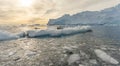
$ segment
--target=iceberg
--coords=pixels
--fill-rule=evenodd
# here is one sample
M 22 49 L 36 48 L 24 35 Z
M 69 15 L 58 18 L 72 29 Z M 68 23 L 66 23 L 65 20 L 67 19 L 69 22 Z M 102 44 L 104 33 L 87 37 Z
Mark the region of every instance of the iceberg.
M 59 29 L 53 29 L 39 30 L 29 30 L 24 32 L 16 33 L 12 33 L 5 31 L 0 30 L 0 41 L 9 40 L 17 39 L 26 37 L 30 38 L 41 37 L 49 37 L 47 36 L 52 37 L 58 37 L 68 35 L 72 35 L 78 33 L 82 33 L 86 32 L 91 31 L 90 26 L 84 26 L 80 27 L 82 26 L 79 26 L 75 27 L 69 27 L 62 29 L 57 30 Z
M 53 29 L 39 30 L 31 30 L 27 31 L 28 37 L 32 38 L 37 37 L 41 37 L 48 36 L 53 37 L 57 37 L 65 35 L 69 35 L 78 33 L 82 33 L 91 31 L 91 30 L 90 26 L 79 26 L 75 27 L 69 27 L 57 30 L 58 29 Z
M 20 37 L 14 34 L 10 33 L 9 32 L 0 30 L 0 41 L 9 40 L 16 39 Z
M 50 19 L 48 23 L 48 25 L 98 25 L 113 24 L 120 24 L 120 14 L 119 16 L 120 12 L 120 4 L 114 7 L 107 8 L 100 11 L 85 11 L 71 15 L 67 14 L 63 15 L 63 16 L 56 19 Z

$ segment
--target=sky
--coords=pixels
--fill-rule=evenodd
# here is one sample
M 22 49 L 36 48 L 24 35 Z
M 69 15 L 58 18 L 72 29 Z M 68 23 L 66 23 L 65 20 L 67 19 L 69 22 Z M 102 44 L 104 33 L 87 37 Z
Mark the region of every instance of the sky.
M 54 19 L 60 17 L 65 14 L 72 14 L 70 15 L 74 14 L 84 11 L 97 11 L 102 10 L 106 8 L 112 7 L 120 3 L 120 0 L 0 0 L 0 23 L 20 23 L 29 22 L 27 23 L 40 22 L 42 24 L 47 23 L 49 19 Z

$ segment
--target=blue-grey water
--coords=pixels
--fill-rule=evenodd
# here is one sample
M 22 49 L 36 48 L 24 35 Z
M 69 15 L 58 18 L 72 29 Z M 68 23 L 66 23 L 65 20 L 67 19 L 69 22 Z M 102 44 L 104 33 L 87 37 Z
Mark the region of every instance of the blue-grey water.
M 103 38 L 116 40 L 120 40 L 120 26 L 94 26 L 92 27 L 93 33 L 92 33 L 95 37 L 99 38 Z
M 50 39 L 52 39 L 50 38 L 57 40 L 55 42 L 59 44 L 66 44 L 64 43 L 73 44 L 71 43 L 76 44 L 74 43 L 78 44 L 81 43 L 85 43 L 89 45 L 92 44 L 106 45 L 106 44 L 110 45 L 108 44 L 113 45 L 119 46 L 118 45 L 120 46 L 120 26 L 114 26 L 108 25 L 106 26 L 98 25 L 96 26 L 91 26 L 92 32 L 81 33 L 73 35 L 68 36 L 64 36 L 57 38 L 52 38 L 54 37 L 48 38 L 44 38 L 45 40 Z M 68 25 L 67 27 L 69 27 Z
M 69 36 L 65 37 L 67 36 L 64 37 L 63 35 L 63 37 L 58 39 L 57 37 L 59 43 L 59 40 L 63 40 L 63 42 L 67 42 L 67 39 L 70 39 L 71 42 L 81 43 L 94 44 L 106 44 L 119 45 L 120 47 L 120 26 L 111 26 L 107 25 L 109 26 L 103 26 L 100 25 L 96 26 L 91 26 L 92 30 L 92 32 L 82 33 L 74 35 Z
M 101 38 L 104 38 L 104 39 L 120 40 L 120 26 L 117 26 L 117 25 L 107 25 L 107 26 L 103 26 L 103 25 L 91 26 L 91 28 L 93 32 L 89 33 L 86 34 L 86 35 L 90 35 L 92 37 L 92 36 L 101 39 Z M 71 25 L 70 26 L 67 26 L 67 27 L 71 27 Z M 74 25 L 72 26 L 73 27 Z M 84 35 L 84 36 L 86 36 Z M 64 26 L 64 25 L 63 25 Z M 65 27 L 66 27 L 66 26 Z M 80 35 L 80 34 L 79 34 Z M 91 34 L 91 35 L 90 34 Z

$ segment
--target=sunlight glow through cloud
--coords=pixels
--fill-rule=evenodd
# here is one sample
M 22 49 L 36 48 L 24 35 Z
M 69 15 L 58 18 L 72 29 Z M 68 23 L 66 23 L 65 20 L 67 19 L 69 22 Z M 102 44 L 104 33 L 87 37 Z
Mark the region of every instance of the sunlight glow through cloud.
M 32 0 L 19 0 L 19 2 L 20 6 L 27 7 L 33 6 L 32 5 L 34 1 Z
M 56 18 L 60 17 L 65 14 L 72 14 L 70 15 L 74 14 L 84 11 L 97 11 L 107 8 L 112 7 L 120 3 L 120 0 L 108 0 L 110 1 L 106 0 L 0 0 L 0 21 L 4 23 L 5 22 L 19 22 L 23 21 L 24 23 L 24 21 L 29 22 L 42 22 L 42 23 L 49 20 L 50 19 Z

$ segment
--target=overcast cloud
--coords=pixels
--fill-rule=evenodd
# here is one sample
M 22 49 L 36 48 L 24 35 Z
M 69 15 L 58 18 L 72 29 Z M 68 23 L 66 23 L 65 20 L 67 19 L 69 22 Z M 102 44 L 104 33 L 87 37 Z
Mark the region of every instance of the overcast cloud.
M 19 6 L 19 0 L 0 0 L 0 23 L 1 21 L 4 22 L 14 22 L 14 21 L 16 22 L 20 20 L 23 21 L 21 20 L 25 21 L 23 20 L 33 21 L 37 19 L 37 20 L 42 19 L 40 20 L 44 20 L 52 18 L 57 18 L 65 14 L 73 14 L 84 11 L 88 10 L 90 11 L 94 11 L 98 10 L 97 11 L 110 7 L 112 7 L 120 3 L 120 0 L 34 0 L 34 3 L 29 7 L 23 7 Z

